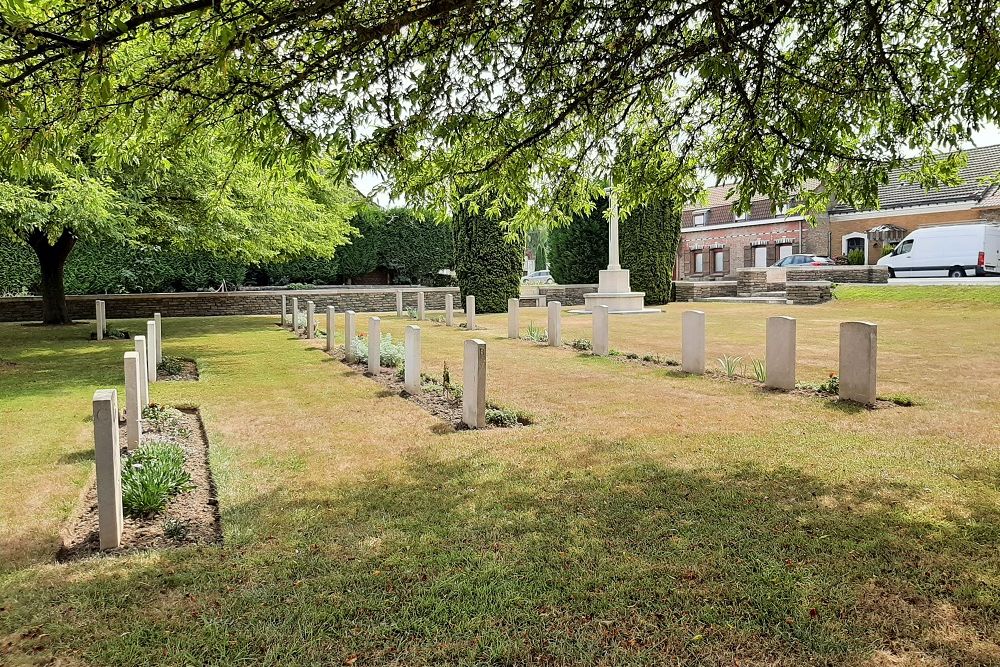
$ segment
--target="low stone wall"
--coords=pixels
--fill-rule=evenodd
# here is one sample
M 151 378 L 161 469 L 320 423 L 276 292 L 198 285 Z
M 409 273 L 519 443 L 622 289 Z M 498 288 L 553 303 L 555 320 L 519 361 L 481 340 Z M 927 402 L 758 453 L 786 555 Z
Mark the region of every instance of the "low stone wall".
M 737 294 L 741 296 L 750 296 L 760 292 L 773 292 L 785 290 L 786 268 L 739 268 L 737 272 Z
M 180 293 L 105 295 L 74 295 L 66 297 L 70 316 L 74 319 L 93 319 L 95 315 L 95 300 L 105 300 L 107 317 L 111 319 L 148 318 L 158 311 L 165 317 L 186 317 L 232 315 L 259 315 L 280 313 L 282 294 L 298 298 L 303 310 L 308 299 L 314 301 L 318 312 L 333 304 L 339 311 L 350 309 L 360 312 L 395 312 L 396 292 L 401 291 L 404 296 L 404 307 L 416 308 L 417 292 L 425 292 L 425 307 L 429 310 L 443 310 L 446 293 L 454 294 L 456 310 L 461 308 L 458 287 L 424 288 L 405 287 L 397 289 L 345 288 L 322 290 L 245 291 L 218 293 Z M 41 319 L 41 297 L 11 297 L 0 299 L 0 322 L 37 321 Z
M 693 281 L 683 280 L 674 282 L 676 301 L 693 301 L 699 298 L 724 297 L 734 297 L 737 293 L 737 281 Z
M 538 286 L 538 294 L 546 296 L 547 301 L 557 300 L 564 306 L 569 306 L 582 305 L 585 303 L 584 294 L 596 292 L 598 288 L 598 284 L 574 284 L 572 285 L 542 285 Z
M 796 305 L 813 305 L 829 301 L 832 297 L 832 283 L 824 280 L 815 280 L 811 281 L 790 281 L 786 283 L 786 299 Z
M 837 265 L 833 266 L 811 266 L 787 268 L 787 282 L 798 281 L 814 281 L 819 280 L 837 283 L 888 283 L 888 267 L 872 265 Z

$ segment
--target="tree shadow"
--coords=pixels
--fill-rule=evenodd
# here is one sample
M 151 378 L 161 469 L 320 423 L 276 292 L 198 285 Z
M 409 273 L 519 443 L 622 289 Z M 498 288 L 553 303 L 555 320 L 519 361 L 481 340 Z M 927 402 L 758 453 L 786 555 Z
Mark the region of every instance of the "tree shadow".
M 1 597 L 17 601 L 0 622 L 0 630 L 15 637 L 11 654 L 79 652 L 98 664 L 170 664 L 179 661 L 262 664 L 529 664 L 815 664 L 982 664 L 1000 662 L 996 547 L 1000 515 L 988 498 L 976 499 L 951 517 L 929 519 L 908 511 L 906 501 L 921 492 L 908 486 L 833 485 L 795 470 L 743 467 L 715 476 L 641 460 L 607 469 L 530 469 L 479 456 L 446 461 L 430 453 L 410 457 L 403 469 L 333 487 L 282 488 L 222 509 L 227 546 L 162 551 L 154 557 L 92 560 L 61 567 L 44 567 L 0 583 Z

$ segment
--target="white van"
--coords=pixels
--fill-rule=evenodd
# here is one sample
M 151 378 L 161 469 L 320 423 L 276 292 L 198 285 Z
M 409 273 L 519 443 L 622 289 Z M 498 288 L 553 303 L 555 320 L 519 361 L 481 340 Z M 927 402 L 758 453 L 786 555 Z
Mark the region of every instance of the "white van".
M 961 224 L 946 226 L 919 228 L 907 235 L 895 248 L 891 254 L 881 258 L 877 264 L 889 267 L 891 277 L 937 277 L 946 276 L 955 277 L 996 275 L 1000 269 L 1000 226 L 993 224 Z

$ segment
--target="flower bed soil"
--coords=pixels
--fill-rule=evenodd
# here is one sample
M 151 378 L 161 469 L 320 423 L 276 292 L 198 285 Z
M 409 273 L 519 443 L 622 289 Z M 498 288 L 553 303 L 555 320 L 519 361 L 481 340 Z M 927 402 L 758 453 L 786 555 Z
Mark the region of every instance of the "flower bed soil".
M 140 518 L 125 516 L 121 548 L 101 552 L 99 548 L 98 515 L 95 478 L 83 492 L 77 508 L 63 533 L 63 544 L 56 557 L 60 561 L 72 560 L 101 553 L 111 555 L 185 545 L 220 543 L 222 537 L 216 492 L 209 465 L 208 441 L 199 412 L 168 409 L 176 420 L 176 427 L 168 426 L 158 431 L 144 425 L 143 441 L 153 438 L 172 441 L 181 446 L 186 456 L 185 469 L 190 475 L 195 489 L 172 497 L 164 511 L 154 515 Z M 168 521 L 178 523 L 186 528 L 185 534 L 173 537 L 166 535 L 165 526 Z M 120 441 L 126 442 L 125 425 L 120 423 Z M 125 450 L 123 446 L 123 466 Z
M 427 411 L 450 425 L 456 430 L 470 429 L 462 420 L 462 399 L 445 390 L 443 384 L 435 379 L 422 376 L 422 391 L 418 394 L 411 394 L 405 390 L 403 381 L 399 376 L 396 370 L 383 368 L 377 376 L 367 375 L 367 364 L 359 363 L 347 363 L 341 346 L 334 356 L 353 369 L 384 386 L 390 392 L 415 403 Z M 488 423 L 485 428 L 514 428 L 529 425 L 523 422 L 518 422 L 512 426 L 499 426 Z M 488 402 L 487 409 L 494 408 Z
M 158 369 L 157 376 L 157 381 L 199 381 L 199 372 L 197 364 L 195 360 L 188 358 L 180 358 L 181 369 L 178 373 L 170 374 L 166 374 Z

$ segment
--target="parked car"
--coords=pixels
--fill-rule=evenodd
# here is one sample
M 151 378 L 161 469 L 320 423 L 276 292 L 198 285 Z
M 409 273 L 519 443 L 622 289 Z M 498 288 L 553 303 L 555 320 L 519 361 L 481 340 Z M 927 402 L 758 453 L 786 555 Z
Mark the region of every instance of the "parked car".
M 887 255 L 878 260 L 878 265 L 887 266 L 891 277 L 956 277 L 997 275 L 1000 270 L 1000 226 L 989 224 L 961 224 L 946 226 L 919 228 L 909 234 Z
M 543 270 L 530 273 L 522 278 L 522 284 L 538 285 L 543 284 L 553 284 L 554 281 L 549 270 Z
M 832 259 L 828 257 L 810 254 L 792 254 L 783 258 L 772 265 L 774 267 L 793 267 L 834 265 L 835 263 Z

